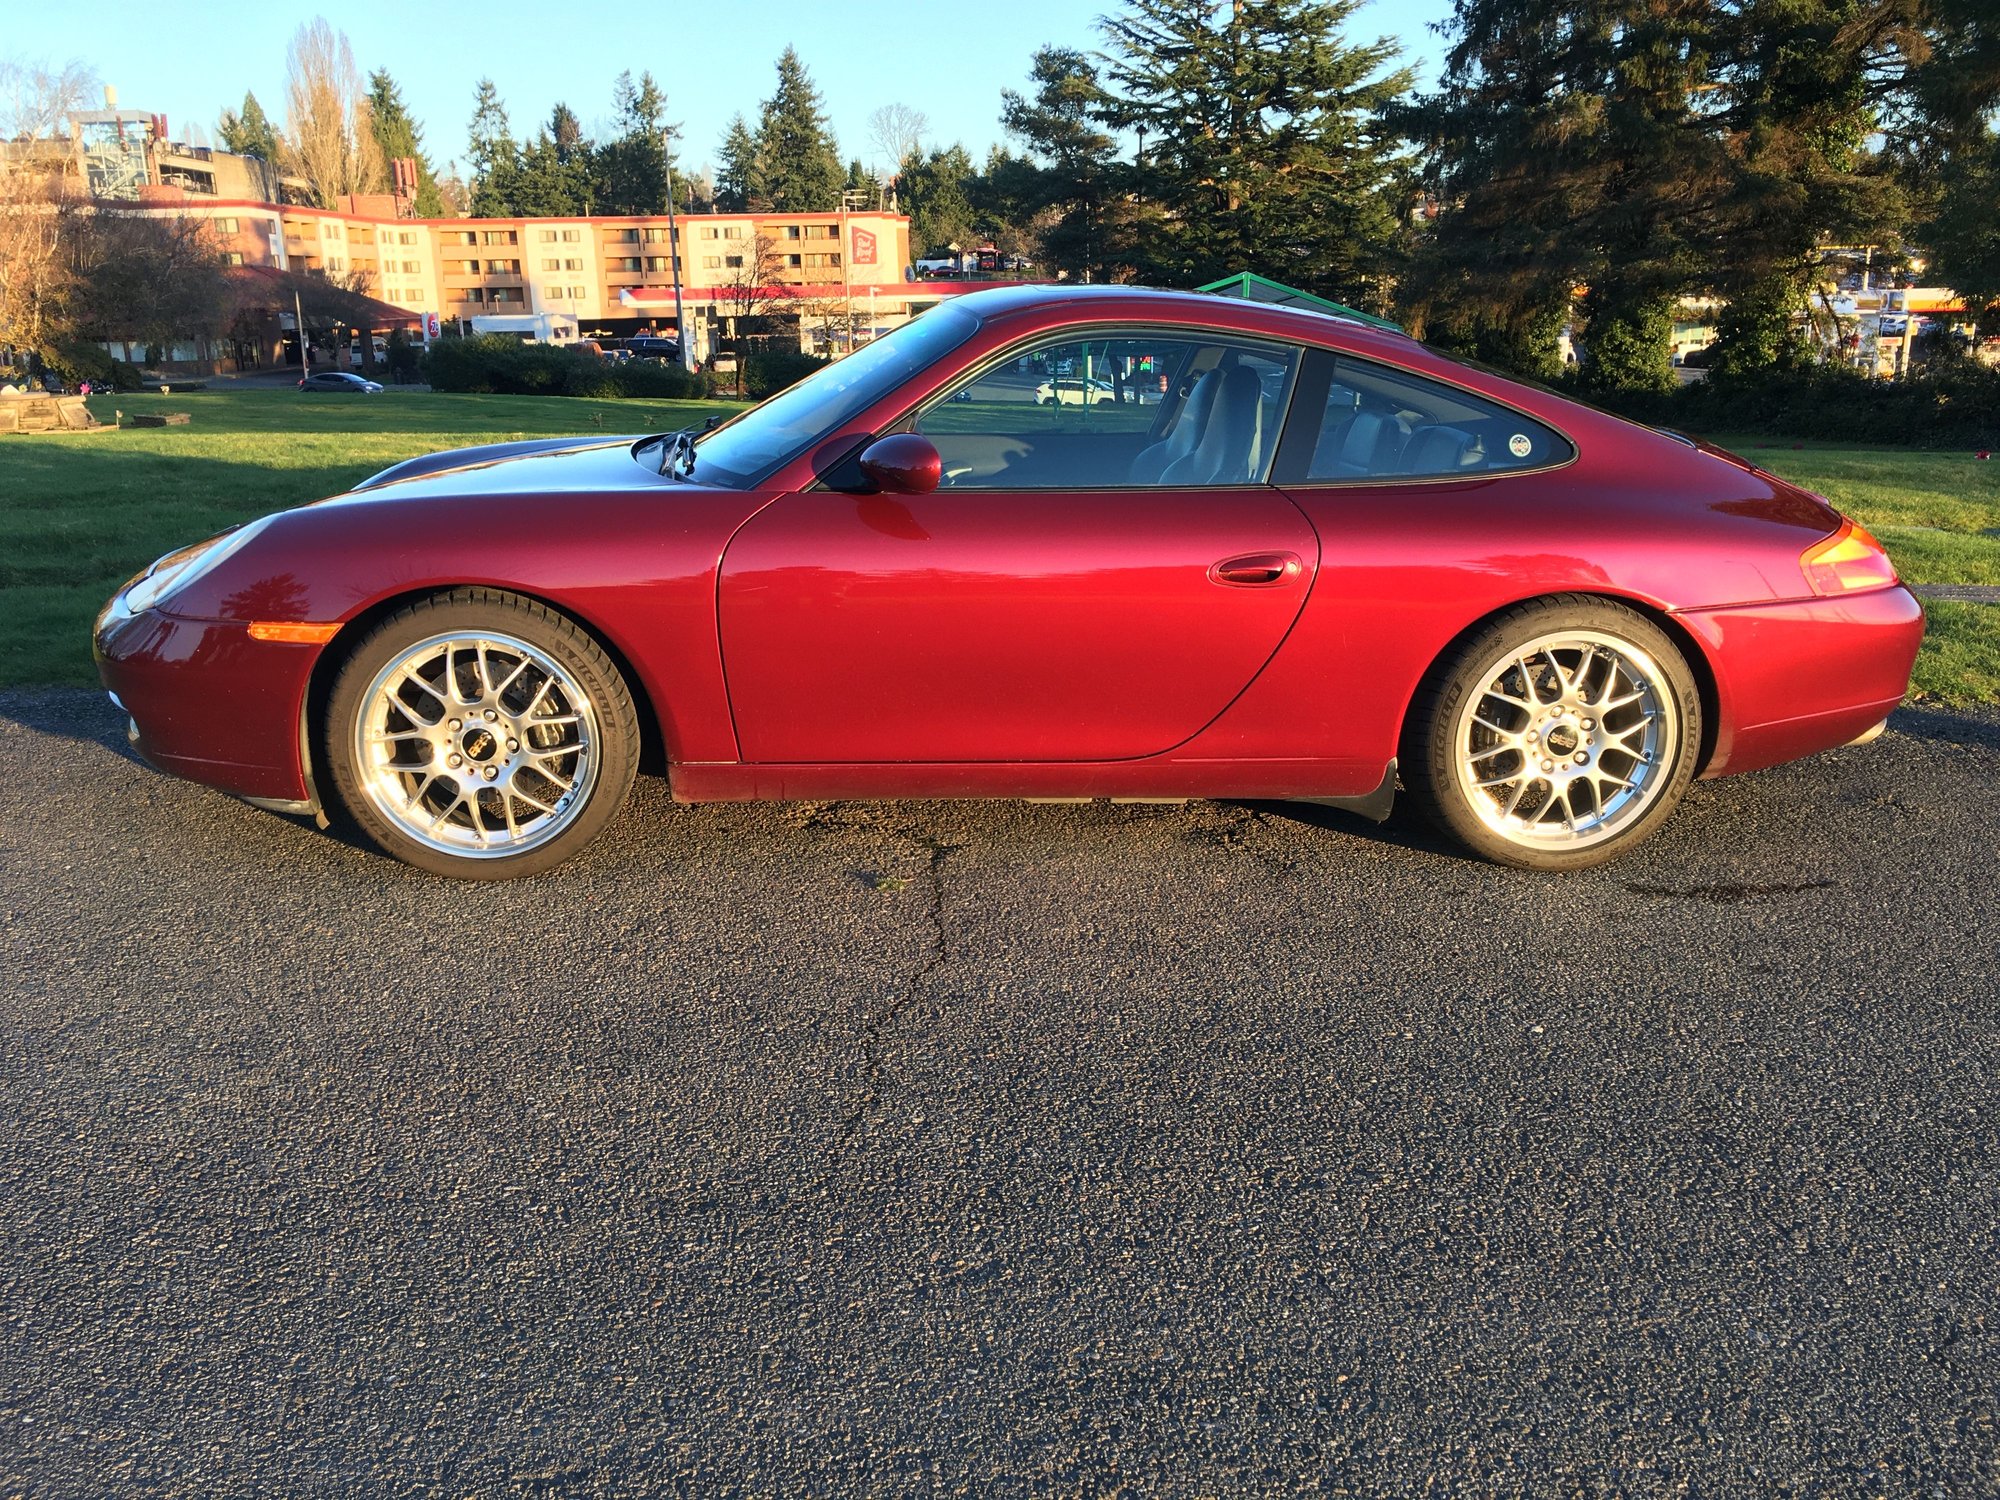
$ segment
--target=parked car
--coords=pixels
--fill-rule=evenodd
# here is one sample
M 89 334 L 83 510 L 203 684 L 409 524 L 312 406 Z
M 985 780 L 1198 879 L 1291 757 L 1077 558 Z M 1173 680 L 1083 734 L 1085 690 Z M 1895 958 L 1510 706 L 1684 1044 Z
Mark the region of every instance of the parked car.
M 384 389 L 382 384 L 364 379 L 351 373 L 336 371 L 319 371 L 311 373 L 300 379 L 297 386 L 301 391 L 316 392 L 336 392 L 358 394 L 380 394 Z
M 1297 799 L 1384 817 L 1397 791 L 1476 854 L 1518 866 L 1566 870 L 1626 853 L 1661 825 L 1692 778 L 1741 773 L 1873 736 L 1903 698 L 1923 617 L 1878 543 L 1821 499 L 1719 449 L 1621 420 L 1351 320 L 1210 296 L 1103 287 L 1012 287 L 952 301 L 710 431 L 497 443 L 402 461 L 335 498 L 270 515 L 163 557 L 119 590 L 95 623 L 100 670 L 145 757 L 167 769 L 281 811 L 342 815 L 382 849 L 433 872 L 488 878 L 541 872 L 583 848 L 616 814 L 650 745 L 680 801 L 946 796 Z M 1165 399 L 1100 422 L 1018 401 L 952 402 L 956 389 L 1015 370 L 1024 354 L 1098 363 L 1129 356 L 1166 373 Z
M 630 358 L 658 360 L 670 363 L 679 363 L 681 356 L 678 341 L 671 339 L 649 336 L 626 339 L 624 346 Z
M 1052 381 L 1045 381 L 1036 386 L 1035 397 L 1038 404 L 1081 405 L 1114 404 L 1119 401 L 1119 393 L 1112 381 L 1092 377 L 1087 383 L 1080 378 L 1060 377 Z

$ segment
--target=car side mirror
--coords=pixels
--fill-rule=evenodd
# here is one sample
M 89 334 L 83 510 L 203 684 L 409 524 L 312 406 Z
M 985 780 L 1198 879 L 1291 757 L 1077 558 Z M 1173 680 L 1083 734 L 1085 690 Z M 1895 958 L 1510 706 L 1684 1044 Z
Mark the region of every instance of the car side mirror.
M 891 493 L 920 495 L 933 492 L 939 485 L 942 474 L 942 457 L 930 440 L 918 434 L 907 433 L 892 435 L 872 442 L 858 458 L 860 469 L 880 490 Z

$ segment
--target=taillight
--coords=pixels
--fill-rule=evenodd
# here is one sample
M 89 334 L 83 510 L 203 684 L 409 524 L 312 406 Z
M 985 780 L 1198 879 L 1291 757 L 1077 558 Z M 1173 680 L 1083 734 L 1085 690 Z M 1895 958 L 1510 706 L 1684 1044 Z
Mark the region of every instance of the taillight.
M 1801 556 L 1800 565 L 1806 581 L 1817 595 L 1828 596 L 1889 586 L 1899 581 L 1894 565 L 1876 538 L 1852 521 L 1845 520 L 1837 531 L 1808 548 Z

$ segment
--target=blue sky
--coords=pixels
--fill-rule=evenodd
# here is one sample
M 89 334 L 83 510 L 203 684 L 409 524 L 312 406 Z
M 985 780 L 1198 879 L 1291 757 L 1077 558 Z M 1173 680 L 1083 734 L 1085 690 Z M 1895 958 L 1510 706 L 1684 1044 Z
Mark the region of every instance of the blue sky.
M 964 141 L 978 159 L 1000 135 L 999 91 L 1023 86 L 1032 52 L 1043 44 L 1096 48 L 1095 18 L 1111 5 L 1084 0 L 964 0 L 858 5 L 846 0 L 736 0 L 732 3 L 599 4 L 591 0 L 482 0 L 475 4 L 406 0 L 344 0 L 336 7 L 291 6 L 266 0 L 182 0 L 176 4 L 103 3 L 85 6 L 12 0 L 0 37 L 0 57 L 29 62 L 81 60 L 118 89 L 121 107 L 166 114 L 175 137 L 186 139 L 192 125 L 211 133 L 221 108 L 237 106 L 246 87 L 281 121 L 285 49 L 295 27 L 318 12 L 349 36 L 360 69 L 388 66 L 425 129 L 426 146 L 439 164 L 462 153 L 477 78 L 494 78 L 519 135 L 530 133 L 558 101 L 567 102 L 590 128 L 609 120 L 611 84 L 618 71 L 651 69 L 669 93 L 670 117 L 684 126 L 683 157 L 693 166 L 712 161 L 731 113 L 751 114 L 772 87 L 774 59 L 787 41 L 796 47 L 819 87 L 845 155 L 869 156 L 866 118 L 880 103 L 899 102 L 925 112 L 938 142 Z M 1355 20 L 1355 37 L 1393 36 L 1428 82 L 1434 74 L 1440 45 L 1428 25 L 1449 13 L 1449 0 L 1371 0 Z

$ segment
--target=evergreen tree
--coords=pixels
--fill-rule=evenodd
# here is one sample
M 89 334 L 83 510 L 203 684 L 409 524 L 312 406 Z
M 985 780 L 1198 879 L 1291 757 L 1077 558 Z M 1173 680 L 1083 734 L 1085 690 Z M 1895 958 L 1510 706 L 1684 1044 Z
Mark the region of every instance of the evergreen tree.
M 256 157 L 274 166 L 278 161 L 280 153 L 278 133 L 252 92 L 246 92 L 241 111 L 224 110 L 219 120 L 218 131 L 225 149 L 231 152 Z
M 598 212 L 614 214 L 654 214 L 666 207 L 670 141 L 679 138 L 679 126 L 669 124 L 665 117 L 667 99 L 649 72 L 642 73 L 636 84 L 629 72 L 621 73 L 614 85 L 615 126 L 618 134 L 597 153 L 601 191 Z
M 793 213 L 828 211 L 839 208 L 843 172 L 818 93 L 794 49 L 787 46 L 777 62 L 778 83 L 772 97 L 764 103 L 757 137 L 757 152 L 764 179 L 764 192 L 772 211 Z
M 720 163 L 716 176 L 715 195 L 719 211 L 736 213 L 762 211 L 769 207 L 757 141 L 740 112 L 732 118 L 719 152 Z
M 444 212 L 444 203 L 438 189 L 434 168 L 423 148 L 421 128 L 408 111 L 397 84 L 385 69 L 378 69 L 369 76 L 369 123 L 386 165 L 401 157 L 414 159 L 417 169 L 416 214 L 426 218 L 441 217 Z
M 1428 138 L 1440 211 L 1436 234 L 1414 275 L 1408 297 L 1417 323 L 1455 324 L 1475 339 L 1483 329 L 1505 341 L 1549 325 L 1551 309 L 1567 309 L 1573 288 L 1588 285 L 1587 374 L 1601 388 L 1670 385 L 1669 337 L 1678 296 L 1705 271 L 1732 180 L 1726 156 L 1698 110 L 1713 68 L 1698 1 L 1669 7 L 1642 0 L 1456 0 L 1452 45 L 1439 92 L 1422 101 L 1412 117 Z
M 850 160 L 843 188 L 844 195 L 856 193 L 866 195 L 859 201 L 871 204 L 878 191 L 878 185 L 875 178 L 864 166 L 859 157 Z
M 1157 275 L 1184 285 L 1242 271 L 1253 270 L 1348 302 L 1382 305 L 1403 247 L 1408 165 L 1401 142 L 1384 123 L 1385 110 L 1412 85 L 1409 72 L 1392 68 L 1397 49 L 1387 40 L 1350 45 L 1342 33 L 1362 0 L 1235 0 L 1220 12 L 1212 0 L 1128 0 L 1125 11 L 1104 23 L 1112 57 L 1104 75 L 1111 98 L 1096 113 L 1119 128 L 1147 130 L 1146 160 L 1136 182 L 1145 199 L 1166 211 L 1146 256 Z
M 472 175 L 470 186 L 470 213 L 475 217 L 508 217 L 514 213 L 514 195 L 520 170 L 520 150 L 511 134 L 507 112 L 491 79 L 482 78 L 477 86 L 476 109 L 469 126 L 467 163 Z
M 597 190 L 593 153 L 574 112 L 560 101 L 553 109 L 550 120 L 520 152 L 520 165 L 512 196 L 518 213 L 547 218 L 593 213 Z
M 1110 104 L 1091 59 L 1076 50 L 1046 47 L 1034 53 L 1031 70 L 1033 95 L 1002 91 L 1002 126 L 1022 141 L 1031 160 L 1010 159 L 1005 190 L 1039 221 L 1042 254 L 1054 269 L 1087 280 L 1105 280 L 1112 269 L 1129 263 L 1130 235 L 1118 232 L 1128 226 L 1127 199 L 1116 162 L 1114 140 L 1098 120 Z
M 979 238 L 968 190 L 974 174 L 971 161 L 962 144 L 943 149 L 934 149 L 927 154 L 915 153 L 902 165 L 900 209 L 911 219 L 910 239 L 913 255 L 924 258 L 940 255 L 953 243 L 965 248 Z

